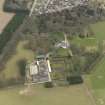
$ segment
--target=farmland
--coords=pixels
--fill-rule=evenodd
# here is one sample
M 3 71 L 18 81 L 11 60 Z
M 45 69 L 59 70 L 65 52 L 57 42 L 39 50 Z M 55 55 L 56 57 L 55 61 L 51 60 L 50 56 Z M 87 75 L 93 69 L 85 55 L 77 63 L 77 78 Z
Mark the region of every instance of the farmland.
M 43 88 L 40 84 L 40 86 L 36 86 L 32 88 L 32 93 L 34 94 L 27 96 L 18 94 L 20 93 L 18 92 L 25 88 L 23 87 L 18 87 L 17 89 L 17 87 L 9 89 L 4 89 L 0 91 L 0 104 L 2 105 L 6 105 L 8 102 L 8 105 L 42 105 L 43 102 L 43 105 L 71 105 L 92 105 L 90 99 L 87 95 L 85 91 L 85 89 L 83 85 L 80 85 L 68 87 L 56 87 L 51 89 L 47 89 Z
M 2 73 L 1 74 L 1 75 L 5 75 L 5 79 L 7 79 L 18 76 L 19 69 L 17 65 L 17 62 L 22 59 L 26 59 L 27 60 L 32 61 L 32 60 L 34 57 L 34 53 L 32 51 L 24 49 L 24 45 L 28 42 L 27 41 L 23 41 L 23 43 L 21 40 L 17 46 L 16 50 L 16 54 L 15 54 L 8 60 Z
M 104 105 L 105 103 L 105 92 L 104 94 L 105 90 L 105 55 L 102 60 L 93 68 L 93 71 L 90 75 L 86 76 L 87 81 L 89 88 L 90 86 L 90 91 L 92 91 L 93 95 L 97 105 Z M 94 30 L 96 36 L 95 36 L 97 40 L 98 40 L 102 43 L 105 39 L 105 28 L 104 30 L 105 26 L 105 22 L 99 22 L 99 23 L 92 25 L 92 29 Z

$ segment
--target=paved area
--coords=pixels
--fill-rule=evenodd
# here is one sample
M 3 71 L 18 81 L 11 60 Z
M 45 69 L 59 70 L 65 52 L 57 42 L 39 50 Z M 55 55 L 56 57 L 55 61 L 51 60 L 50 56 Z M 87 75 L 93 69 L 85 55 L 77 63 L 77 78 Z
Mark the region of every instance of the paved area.
M 3 8 L 2 10 L 3 6 L 5 0 L 0 0 L 0 34 L 2 32 L 5 27 L 15 14 L 11 13 L 7 13 L 3 12 Z

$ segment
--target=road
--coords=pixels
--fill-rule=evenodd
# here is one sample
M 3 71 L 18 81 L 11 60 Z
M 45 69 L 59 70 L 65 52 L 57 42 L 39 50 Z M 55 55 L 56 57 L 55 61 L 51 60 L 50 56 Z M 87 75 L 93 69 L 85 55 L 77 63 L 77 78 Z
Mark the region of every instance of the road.
M 37 0 L 34 0 L 34 2 L 30 11 L 29 17 L 30 16 L 31 16 L 33 12 L 37 2 Z

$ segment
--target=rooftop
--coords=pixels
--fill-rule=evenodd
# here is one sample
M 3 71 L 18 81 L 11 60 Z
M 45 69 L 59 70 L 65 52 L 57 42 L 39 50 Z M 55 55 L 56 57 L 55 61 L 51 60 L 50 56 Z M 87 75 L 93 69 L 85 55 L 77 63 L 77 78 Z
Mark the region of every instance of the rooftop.
M 28 75 L 26 78 L 29 79 L 27 78 L 28 76 L 32 78 L 31 79 L 32 84 L 41 83 L 43 83 L 51 81 L 50 72 L 51 72 L 51 68 L 49 62 L 49 60 L 43 59 L 37 59 L 37 61 L 33 61 L 32 63 L 28 65 L 28 70 L 27 68 L 28 72 L 27 71 Z

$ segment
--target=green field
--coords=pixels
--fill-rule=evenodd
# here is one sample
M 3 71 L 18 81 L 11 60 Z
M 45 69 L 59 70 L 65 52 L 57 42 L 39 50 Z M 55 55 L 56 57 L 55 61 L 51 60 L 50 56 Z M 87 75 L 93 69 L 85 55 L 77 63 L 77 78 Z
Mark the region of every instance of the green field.
M 105 40 L 105 22 L 98 22 L 98 23 L 91 25 L 92 29 L 94 32 L 96 39 L 100 41 Z
M 16 50 L 16 54 L 13 55 L 8 61 L 5 66 L 5 68 L 1 74 L 0 75 L 6 76 L 5 77 L 5 79 L 9 79 L 13 77 L 15 78 L 19 76 L 18 74 L 19 70 L 19 68 L 17 64 L 18 61 L 23 59 L 27 59 L 28 61 L 32 61 L 34 57 L 34 53 L 30 50 L 24 49 L 24 45 L 28 42 L 26 41 L 21 42 L 23 41 L 19 42 L 19 44 L 17 46 Z
M 85 89 L 83 85 L 80 85 L 68 87 L 56 87 L 51 89 L 47 89 L 43 87 L 40 85 L 41 86 L 36 86 L 32 88 L 32 94 L 27 96 L 28 95 L 20 95 L 19 92 L 20 91 L 24 89 L 23 87 L 18 87 L 17 89 L 17 87 L 9 89 L 5 89 L 0 91 L 0 105 L 92 105 L 90 100 L 87 94 L 85 93 Z
M 90 88 L 90 92 L 91 92 L 97 105 L 105 105 L 105 57 L 103 57 L 103 58 L 94 68 L 92 72 L 92 73 L 87 76 L 86 77 L 87 86 Z M 105 40 L 105 21 L 102 22 L 99 22 L 95 24 L 90 25 L 90 26 L 94 33 L 94 36 L 91 38 L 84 38 L 82 39 L 78 37 L 73 39 L 71 42 L 78 45 L 79 46 L 87 47 L 91 46 L 90 47 L 98 45 L 98 43 L 104 44 L 103 43 Z
M 82 39 L 78 37 L 74 38 L 71 42 L 78 45 L 79 46 L 85 46 L 83 47 L 92 46 L 96 46 L 98 42 L 98 41 L 95 37 L 89 38 L 84 38 Z
M 93 93 L 94 98 L 97 104 L 98 105 L 104 105 L 105 103 L 105 57 L 99 62 L 101 63 L 97 64 L 93 71 L 91 75 L 89 75 L 86 77 L 88 82 L 88 84 L 91 88 L 90 92 L 91 90 Z
M 97 105 L 105 105 L 105 57 L 103 57 L 103 59 L 95 66 L 93 71 L 90 75 L 86 76 L 88 84 L 91 88 L 91 90 L 92 92 Z M 103 40 L 105 40 L 105 22 L 99 22 L 99 23 L 92 25 L 92 29 L 94 30 L 96 37 L 96 39 L 100 41 L 102 43 Z
M 94 46 L 99 42 L 103 42 L 101 41 L 105 40 L 105 22 L 103 21 L 104 22 L 99 22 L 95 24 L 90 25 L 90 26 L 94 33 L 94 36 L 90 38 L 84 38 L 82 39 L 78 37 L 73 39 L 73 41 L 71 42 L 78 44 L 78 45 L 87 46 Z

